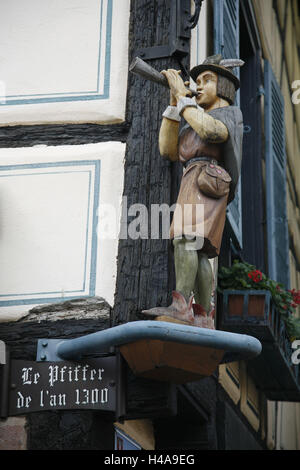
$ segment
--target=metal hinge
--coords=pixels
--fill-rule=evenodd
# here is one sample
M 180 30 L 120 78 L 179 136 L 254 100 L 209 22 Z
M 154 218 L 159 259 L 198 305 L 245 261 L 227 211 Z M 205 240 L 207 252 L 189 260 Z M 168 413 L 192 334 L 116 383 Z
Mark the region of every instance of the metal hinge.
M 265 90 L 263 86 L 261 84 L 257 90 L 257 98 L 260 98 L 261 96 L 265 96 Z
M 244 125 L 243 129 L 243 133 L 246 134 L 247 134 L 251 133 L 252 129 L 253 128 L 249 125 Z
M 4 351 L 3 361 L 0 366 L 0 418 L 6 418 L 8 415 L 8 397 L 9 389 L 10 367 L 10 355 L 8 350 L 5 346 L 5 353 Z

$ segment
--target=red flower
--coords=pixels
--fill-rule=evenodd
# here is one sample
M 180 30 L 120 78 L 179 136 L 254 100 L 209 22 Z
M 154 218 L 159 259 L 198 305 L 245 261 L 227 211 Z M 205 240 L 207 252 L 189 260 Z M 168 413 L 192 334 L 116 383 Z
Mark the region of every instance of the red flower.
M 294 304 L 295 304 L 299 305 L 300 303 L 300 291 L 296 291 L 296 289 L 293 289 L 288 291 L 292 294 Z
M 258 270 L 253 271 L 248 273 L 248 277 L 253 280 L 253 282 L 257 283 L 261 281 L 262 279 L 262 272 Z

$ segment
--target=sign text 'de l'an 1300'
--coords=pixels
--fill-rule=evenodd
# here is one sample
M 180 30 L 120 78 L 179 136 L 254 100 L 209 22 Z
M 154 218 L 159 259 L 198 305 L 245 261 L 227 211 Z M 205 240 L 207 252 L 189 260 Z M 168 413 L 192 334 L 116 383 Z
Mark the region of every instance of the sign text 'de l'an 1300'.
M 109 411 L 116 411 L 116 356 L 110 356 L 79 362 L 59 362 L 47 363 L 12 360 L 11 365 L 9 401 L 9 416 L 32 412 L 48 410 L 87 409 Z

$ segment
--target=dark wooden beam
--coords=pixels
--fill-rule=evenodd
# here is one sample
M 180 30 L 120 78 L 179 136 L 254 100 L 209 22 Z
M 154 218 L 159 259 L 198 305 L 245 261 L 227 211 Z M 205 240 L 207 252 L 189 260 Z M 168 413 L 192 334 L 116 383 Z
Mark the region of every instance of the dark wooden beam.
M 91 124 L 66 124 L 44 125 L 12 126 L 0 127 L 0 148 L 4 148 L 27 147 L 37 145 L 76 145 L 112 141 L 117 141 L 126 142 L 129 129 L 127 122 L 120 124 L 105 125 Z
M 125 161 L 125 171 L 124 194 L 127 198 L 128 207 L 136 203 L 145 205 L 150 213 L 151 204 L 173 204 L 176 200 L 181 170 L 180 166 L 163 159 L 159 156 L 158 137 L 163 111 L 169 103 L 169 91 L 163 87 L 130 74 L 128 82 L 128 98 L 127 119 L 130 124 Z M 157 240 L 150 239 L 150 223 L 149 221 L 148 239 L 121 239 L 119 245 L 118 260 L 117 285 L 113 318 L 114 324 L 140 319 L 139 312 L 144 309 L 160 305 L 167 305 L 170 301 L 171 292 L 174 286 L 172 251 L 170 241 L 161 239 Z M 168 44 L 169 39 L 171 15 L 171 2 L 167 0 L 131 0 L 131 7 L 129 60 L 133 60 L 138 49 Z M 159 71 L 168 68 L 180 69 L 176 57 L 168 57 L 149 61 L 150 65 Z M 127 220 L 127 226 L 134 218 Z

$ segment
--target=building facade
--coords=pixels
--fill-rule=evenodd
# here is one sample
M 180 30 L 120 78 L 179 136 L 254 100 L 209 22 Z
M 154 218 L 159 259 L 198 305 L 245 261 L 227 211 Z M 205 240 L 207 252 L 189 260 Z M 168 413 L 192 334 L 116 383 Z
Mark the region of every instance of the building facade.
M 168 305 L 175 280 L 173 256 L 169 240 L 160 233 L 154 235 L 154 221 L 142 211 L 163 204 L 170 206 L 176 201 L 182 172 L 182 165 L 161 159 L 158 148 L 158 134 L 163 112 L 168 103 L 169 90 L 128 72 L 131 61 L 138 55 L 158 71 L 169 68 L 181 69 L 183 73 L 212 54 L 220 53 L 226 58 L 240 57 L 245 63 L 240 72 L 241 87 L 236 100 L 244 115 L 243 163 L 237 196 L 229 206 L 220 256 L 212 261 L 216 283 L 219 267 L 230 267 L 235 260 L 246 261 L 290 289 L 300 289 L 300 58 L 300 6 L 298 0 L 152 0 L 93 0 L 27 1 L 9 0 L 0 5 L 0 140 L 1 202 L 0 273 L 0 336 L 13 360 L 36 361 L 38 338 L 73 338 L 142 319 L 141 311 L 156 305 Z M 267 322 L 264 331 L 245 319 L 239 330 L 226 316 L 218 297 L 216 328 L 250 334 L 262 340 L 263 353 L 258 360 L 233 362 L 219 367 L 211 377 L 178 385 L 139 378 L 124 364 L 126 379 L 122 391 L 126 398 L 125 411 L 119 420 L 110 413 L 87 409 L 42 411 L 2 417 L 0 424 L 0 449 L 121 449 L 128 445 L 141 449 L 254 450 L 300 450 L 300 374 L 291 357 L 293 350 L 282 325 L 271 340 L 263 335 L 273 327 Z

